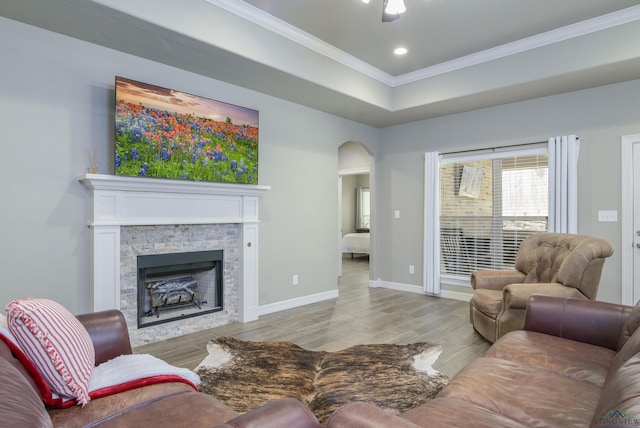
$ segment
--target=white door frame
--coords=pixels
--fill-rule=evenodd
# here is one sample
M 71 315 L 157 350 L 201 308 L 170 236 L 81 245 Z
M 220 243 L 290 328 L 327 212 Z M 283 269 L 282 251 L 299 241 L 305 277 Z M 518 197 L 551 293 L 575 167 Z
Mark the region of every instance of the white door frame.
M 634 134 L 632 135 L 626 135 L 621 137 L 621 194 L 622 201 L 621 212 L 621 247 L 622 269 L 622 291 L 621 289 L 622 304 L 629 305 L 634 305 L 636 300 L 640 300 L 640 290 L 634 290 L 634 254 L 635 250 L 634 229 L 634 205 L 633 201 L 634 191 L 633 185 L 634 179 L 633 150 L 634 144 L 640 144 L 640 134 Z M 640 283 L 639 277 L 636 281 Z
M 343 175 L 339 173 L 338 178 L 338 233 L 337 237 L 338 249 L 338 277 L 342 277 L 342 219 L 343 199 L 342 195 L 343 181 Z

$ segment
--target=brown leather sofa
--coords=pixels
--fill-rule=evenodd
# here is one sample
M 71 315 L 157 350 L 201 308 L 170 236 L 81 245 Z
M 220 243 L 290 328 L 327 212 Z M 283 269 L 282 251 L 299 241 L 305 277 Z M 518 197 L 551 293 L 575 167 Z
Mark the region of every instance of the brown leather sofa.
M 93 399 L 84 407 L 76 406 L 65 409 L 47 409 L 39 396 L 36 385 L 24 366 L 13 356 L 10 349 L 4 342 L 0 340 L 0 426 L 21 427 L 99 427 L 104 428 L 149 426 L 154 428 L 171 427 L 279 427 L 320 428 L 313 414 L 299 401 L 288 399 L 278 400 L 244 414 L 240 415 L 213 397 L 196 391 L 188 385 L 180 382 L 171 382 L 149 385 L 101 398 Z M 102 311 L 77 317 L 87 329 L 93 341 L 97 364 L 132 351 L 125 321 L 120 311 Z
M 527 237 L 520 245 L 516 257 L 514 270 L 484 270 L 472 272 L 471 283 L 474 293 L 470 303 L 470 319 L 474 329 L 488 340 L 494 342 L 507 332 L 521 329 L 524 323 L 525 309 L 530 296 L 534 294 L 541 294 L 595 300 L 605 259 L 614 253 L 608 242 L 599 238 L 583 235 L 556 233 L 541 233 Z
M 510 332 L 497 341 L 484 356 L 475 360 L 457 374 L 435 399 L 398 416 L 386 412 L 372 405 L 361 403 L 348 404 L 337 410 L 326 423 L 326 428 L 371 428 L 389 427 L 406 428 L 429 427 L 575 427 L 640 426 L 640 328 L 640 304 L 633 307 L 581 299 L 546 296 L 532 296 L 529 302 L 523 330 Z

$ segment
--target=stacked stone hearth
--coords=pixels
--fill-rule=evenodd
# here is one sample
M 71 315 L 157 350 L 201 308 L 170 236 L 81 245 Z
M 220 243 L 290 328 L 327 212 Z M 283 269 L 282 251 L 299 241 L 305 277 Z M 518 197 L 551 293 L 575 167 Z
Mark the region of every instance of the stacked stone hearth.
M 226 324 L 239 320 L 238 310 L 239 306 L 238 285 L 239 269 L 238 242 L 240 238 L 238 224 L 214 224 L 208 225 L 129 226 L 121 227 L 120 253 L 121 257 L 121 270 L 120 285 L 121 309 L 130 327 L 131 342 L 137 344 L 153 342 Z M 224 250 L 224 278 L 223 295 L 224 307 L 222 311 L 187 319 L 171 321 L 163 324 L 137 329 L 137 256 L 142 255 L 176 253 L 195 251 L 220 250 Z

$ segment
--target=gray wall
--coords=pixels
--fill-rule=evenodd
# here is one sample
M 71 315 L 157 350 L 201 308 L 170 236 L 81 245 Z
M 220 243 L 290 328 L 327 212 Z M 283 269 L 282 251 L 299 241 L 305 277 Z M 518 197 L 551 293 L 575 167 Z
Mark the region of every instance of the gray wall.
M 55 299 L 74 312 L 89 311 L 89 194 L 77 180 L 89 167 L 88 152 L 97 149 L 100 173 L 112 173 L 114 77 L 118 75 L 260 110 L 260 137 L 259 184 L 272 186 L 261 201 L 260 250 L 260 306 L 337 289 L 337 189 L 338 147 L 350 139 L 363 142 L 376 152 L 380 130 L 198 75 L 0 18 L 0 51 L 2 58 L 0 85 L 0 122 L 2 126 L 2 167 L 0 171 L 0 219 L 3 243 L 0 247 L 0 270 L 2 277 L 0 300 L 2 307 L 12 299 L 29 296 Z M 299 275 L 299 285 L 291 286 L 292 274 Z
M 341 234 L 344 235 L 350 233 L 355 233 L 356 229 L 355 227 L 356 217 L 356 201 L 357 175 L 349 175 L 343 176 L 342 185 L 342 219 Z
M 579 209 L 578 232 L 607 239 L 614 246 L 614 255 L 606 261 L 598 296 L 599 300 L 621 302 L 621 223 L 601 223 L 597 221 L 597 211 L 603 209 L 621 211 L 620 176 L 621 152 L 621 136 L 640 132 L 640 116 L 637 111 L 640 97 L 640 80 L 624 83 L 521 102 L 387 128 L 381 130 L 381 148 L 378 158 L 378 192 L 379 258 L 378 273 L 382 280 L 421 286 L 422 271 L 423 161 L 422 154 L 427 151 L 449 151 L 545 141 L 551 136 L 577 134 L 583 138 L 579 161 Z M 408 264 L 416 265 L 416 275 L 408 275 Z M 395 209 L 401 210 L 401 219 L 392 219 Z M 453 287 L 445 287 L 454 291 L 469 291 Z

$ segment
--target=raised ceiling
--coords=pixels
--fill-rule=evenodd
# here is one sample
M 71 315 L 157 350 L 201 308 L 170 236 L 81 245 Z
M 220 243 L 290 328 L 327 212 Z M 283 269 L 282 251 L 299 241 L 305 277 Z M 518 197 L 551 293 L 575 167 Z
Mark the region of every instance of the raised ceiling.
M 382 0 L 370 0 L 369 5 L 359 0 L 182 0 L 178 2 L 171 0 L 58 0 L 49 3 L 38 0 L 7 0 L 0 3 L 0 15 L 46 29 L 286 99 L 373 126 L 381 127 L 511 102 L 640 78 L 640 0 L 405 0 L 408 11 L 397 21 L 381 23 Z M 401 44 L 410 51 L 402 57 L 394 56 L 392 50 Z
M 305 0 L 287 1 L 265 0 L 244 0 L 249 4 L 393 76 L 401 75 L 551 31 L 639 4 L 633 0 L 532 0 L 405 0 L 408 11 L 392 22 L 381 23 L 382 0 L 370 0 L 367 5 L 361 0 Z M 407 48 L 410 53 L 401 57 L 394 55 L 392 50 L 401 45 Z

